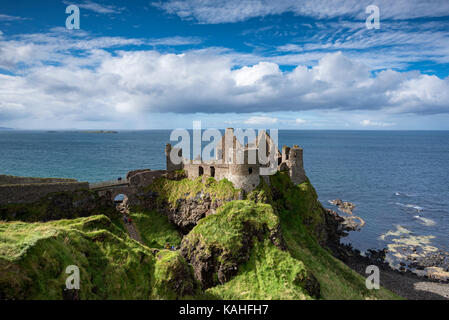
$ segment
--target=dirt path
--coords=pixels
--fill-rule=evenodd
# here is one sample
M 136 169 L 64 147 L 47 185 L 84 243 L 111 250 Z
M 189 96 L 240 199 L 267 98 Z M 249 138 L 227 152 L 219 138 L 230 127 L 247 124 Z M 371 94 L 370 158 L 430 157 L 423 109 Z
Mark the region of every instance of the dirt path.
M 126 222 L 122 221 L 130 237 L 131 238 L 135 240 L 144 245 L 146 244 L 142 241 L 142 240 L 136 227 L 134 223 L 135 222 L 128 223 L 124 223 Z M 126 202 L 120 203 L 122 204 L 117 205 L 117 210 L 123 215 L 127 214 L 129 217 L 129 208 Z
M 135 225 L 134 222 L 130 222 L 132 223 L 124 223 L 126 229 L 130 237 L 135 240 L 145 245 L 141 238 Z

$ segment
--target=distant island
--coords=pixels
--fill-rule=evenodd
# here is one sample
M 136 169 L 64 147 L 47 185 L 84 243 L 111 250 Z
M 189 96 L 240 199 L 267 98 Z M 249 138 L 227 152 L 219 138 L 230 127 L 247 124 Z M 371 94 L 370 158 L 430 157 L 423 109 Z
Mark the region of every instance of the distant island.
M 114 134 L 118 133 L 117 131 L 107 130 L 86 130 L 84 131 L 78 131 L 81 133 L 99 133 L 104 134 L 102 133 L 107 134 Z
M 15 130 L 12 128 L 4 127 L 0 127 L 0 130 Z

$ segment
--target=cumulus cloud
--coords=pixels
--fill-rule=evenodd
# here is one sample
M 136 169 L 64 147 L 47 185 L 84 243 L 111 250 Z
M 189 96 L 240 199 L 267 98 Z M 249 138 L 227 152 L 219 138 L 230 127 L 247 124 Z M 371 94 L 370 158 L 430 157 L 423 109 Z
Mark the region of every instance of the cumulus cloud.
M 263 116 L 253 116 L 246 120 L 244 123 L 250 125 L 261 125 L 274 124 L 278 123 L 279 119 L 278 118 Z
M 306 120 L 300 118 L 296 118 L 295 123 L 298 124 L 303 124 L 307 122 Z
M 218 23 L 240 22 L 255 17 L 261 17 L 289 12 L 302 16 L 317 18 L 356 17 L 364 20 L 367 16 L 365 12 L 367 6 L 373 4 L 372 0 L 345 0 L 339 1 L 317 0 L 285 0 L 281 1 L 261 0 L 188 0 L 184 1 L 174 0 L 169 1 L 163 1 L 153 2 L 153 5 L 170 14 L 175 14 L 184 19 L 193 19 L 201 23 L 209 23 L 213 24 Z M 411 19 L 425 17 L 437 17 L 446 16 L 449 11 L 449 2 L 445 0 L 433 0 L 429 1 L 413 0 L 379 0 L 374 3 L 380 8 L 382 19 L 388 18 L 395 19 Z
M 38 34 L 12 40 L 0 39 L 0 66 L 9 68 L 10 74 L 0 74 L 0 120 L 14 117 L 48 119 L 90 120 L 119 118 L 129 114 L 174 112 L 179 113 L 273 113 L 281 111 L 324 110 L 380 110 L 391 113 L 407 113 L 428 114 L 449 113 L 449 80 L 413 72 L 402 72 L 387 70 L 373 74 L 368 66 L 339 52 L 322 55 L 316 66 L 299 65 L 290 71 L 282 71 L 276 63 L 262 60 L 254 64 L 240 66 L 231 56 L 210 50 L 187 51 L 179 54 L 165 53 L 154 50 L 122 50 L 119 46 L 146 44 L 145 40 L 108 37 L 92 39 L 68 39 L 64 34 L 56 38 Z M 255 116 L 246 120 L 253 124 L 260 123 L 271 124 L 282 120 L 265 116 Z M 365 125 L 376 125 L 375 121 L 369 121 Z M 303 124 L 302 119 L 296 119 L 297 124 Z
M 374 127 L 387 127 L 396 125 L 396 123 L 388 122 L 376 121 L 368 120 L 364 120 L 360 122 L 361 125 L 367 127 L 371 126 Z

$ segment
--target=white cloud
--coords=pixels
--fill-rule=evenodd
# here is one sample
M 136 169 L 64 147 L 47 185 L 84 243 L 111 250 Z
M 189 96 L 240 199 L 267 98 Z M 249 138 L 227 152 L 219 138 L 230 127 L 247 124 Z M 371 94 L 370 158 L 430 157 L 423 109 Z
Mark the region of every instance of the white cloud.
M 251 67 L 247 67 L 245 66 L 240 69 L 235 70 L 233 73 L 234 78 L 237 86 L 249 86 L 254 85 L 263 81 L 265 77 L 270 76 L 282 75 L 278 65 L 274 63 L 266 62 L 261 62 Z
M 194 19 L 201 23 L 220 23 L 237 22 L 256 17 L 261 17 L 289 12 L 302 16 L 317 18 L 355 17 L 364 20 L 368 15 L 364 12 L 367 6 L 373 4 L 372 0 L 345 0 L 339 1 L 317 0 L 285 0 L 281 1 L 263 0 L 187 0 L 183 1 L 175 0 L 165 1 L 153 2 L 153 5 L 171 14 L 175 14 L 184 19 Z M 390 18 L 393 19 L 411 19 L 423 17 L 438 17 L 447 16 L 449 11 L 449 2 L 445 0 L 421 1 L 423 0 L 377 0 L 375 3 L 380 9 L 382 19 Z
M 295 123 L 298 124 L 303 124 L 307 122 L 306 120 L 300 118 L 296 118 Z
M 75 38 L 56 32 L 52 35 L 44 34 L 27 35 L 10 40 L 0 39 L 0 66 L 11 71 L 12 75 L 0 75 L 0 120 L 15 118 L 90 120 L 119 119 L 128 115 L 136 115 L 144 113 L 196 113 L 274 113 L 282 111 L 329 110 L 381 110 L 386 113 L 449 114 L 449 80 L 413 72 L 382 71 L 373 76 L 368 66 L 341 53 L 322 54 L 316 65 L 299 65 L 291 71 L 281 71 L 277 63 L 262 60 L 254 64 L 239 66 L 232 53 L 223 54 L 223 49 L 211 48 L 207 50 L 187 51 L 181 54 L 162 53 L 155 50 L 112 50 L 128 44 L 148 44 L 148 40 L 113 37 L 102 37 L 93 39 L 81 34 Z M 283 123 L 281 118 L 264 116 L 249 117 L 246 123 Z M 364 124 L 372 126 L 381 126 L 382 122 L 369 120 Z
M 288 57 L 291 61 L 297 57 L 301 57 L 307 54 L 328 52 L 343 51 L 347 56 L 356 58 L 364 61 L 371 66 L 380 69 L 391 67 L 405 69 L 409 64 L 422 61 L 432 61 L 438 63 L 449 63 L 449 21 L 433 21 L 414 23 L 403 21 L 391 21 L 383 22 L 381 29 L 374 32 L 367 30 L 363 22 L 358 22 L 343 20 L 337 22 L 327 21 L 314 23 L 313 34 L 307 34 L 302 38 L 296 39 L 296 43 L 287 43 L 276 47 L 276 52 L 289 53 L 279 57 Z
M 27 18 L 25 18 L 17 16 L 13 16 L 4 14 L 0 14 L 0 21 L 15 21 L 30 20 Z
M 377 121 L 368 120 L 364 120 L 360 122 L 361 125 L 367 127 L 387 127 L 396 125 L 396 123 L 387 122 Z
M 82 9 L 84 9 L 95 12 L 101 14 L 110 14 L 119 13 L 124 10 L 123 8 L 119 8 L 113 5 L 106 5 L 95 2 L 89 0 L 85 0 L 85 1 L 79 3 L 75 3 L 68 1 L 63 1 L 64 4 L 69 5 L 75 5 Z
M 278 119 L 273 117 L 261 116 L 254 116 L 244 121 L 245 124 L 252 125 L 261 125 L 274 124 L 278 123 Z

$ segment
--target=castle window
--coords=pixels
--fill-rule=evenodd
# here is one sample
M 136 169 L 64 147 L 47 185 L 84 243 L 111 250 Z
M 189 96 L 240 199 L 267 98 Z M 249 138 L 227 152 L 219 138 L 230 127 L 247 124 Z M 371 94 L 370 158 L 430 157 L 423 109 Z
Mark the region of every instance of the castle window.
M 248 170 L 248 173 L 251 174 L 252 174 L 253 170 L 253 169 L 251 166 Z
M 202 176 L 204 174 L 204 170 L 202 166 L 199 166 L 199 176 Z
M 211 177 L 215 177 L 215 167 L 211 166 L 213 167 L 210 167 L 210 175 Z

